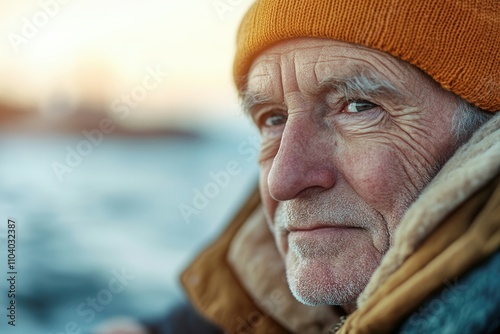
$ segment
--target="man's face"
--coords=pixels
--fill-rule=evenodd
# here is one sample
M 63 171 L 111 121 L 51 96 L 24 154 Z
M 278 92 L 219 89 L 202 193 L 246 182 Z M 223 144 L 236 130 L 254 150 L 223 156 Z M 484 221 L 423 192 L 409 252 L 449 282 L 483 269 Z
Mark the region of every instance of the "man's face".
M 385 53 L 347 43 L 324 39 L 301 38 L 285 41 L 262 52 L 252 65 L 244 95 L 244 105 L 259 128 L 262 136 L 260 189 L 268 221 L 286 265 L 289 285 L 296 298 L 307 304 L 323 304 L 342 305 L 347 309 L 351 307 L 390 246 L 395 230 L 405 211 L 454 150 L 454 139 L 451 131 L 453 112 L 457 106 L 457 99 L 415 68 Z

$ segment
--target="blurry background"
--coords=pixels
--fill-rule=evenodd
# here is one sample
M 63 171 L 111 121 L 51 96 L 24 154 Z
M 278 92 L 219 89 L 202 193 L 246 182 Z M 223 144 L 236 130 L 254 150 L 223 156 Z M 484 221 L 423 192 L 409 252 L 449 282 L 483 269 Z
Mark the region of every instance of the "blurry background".
M 16 1 L 0 0 L 0 333 L 46 333 L 89 332 L 111 317 L 124 315 L 146 320 L 159 319 L 184 298 L 178 282 L 179 273 L 223 228 L 256 183 L 257 173 L 256 155 L 258 144 L 257 135 L 246 118 L 241 115 L 231 76 L 235 37 L 238 24 L 251 2 L 246 0 L 183 0 L 64 0 Z M 7 218 L 13 218 L 17 224 L 16 264 L 17 276 L 17 327 L 7 326 Z

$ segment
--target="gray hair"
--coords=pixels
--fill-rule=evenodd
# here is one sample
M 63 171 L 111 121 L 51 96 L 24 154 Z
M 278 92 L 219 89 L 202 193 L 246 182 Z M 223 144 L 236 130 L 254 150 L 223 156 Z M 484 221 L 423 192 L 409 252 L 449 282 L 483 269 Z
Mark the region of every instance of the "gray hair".
M 452 129 L 455 139 L 455 143 L 458 147 L 463 144 L 472 136 L 474 132 L 492 117 L 495 113 L 485 111 L 461 98 L 459 98 L 459 104 L 454 113 L 452 121 Z

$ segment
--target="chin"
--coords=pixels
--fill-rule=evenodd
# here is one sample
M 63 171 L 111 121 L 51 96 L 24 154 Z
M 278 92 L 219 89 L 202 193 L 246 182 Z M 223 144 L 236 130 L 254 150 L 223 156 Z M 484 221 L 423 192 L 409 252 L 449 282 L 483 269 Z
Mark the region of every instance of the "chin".
M 364 289 L 377 266 L 378 262 L 368 257 L 353 259 L 349 262 L 341 261 L 341 259 L 328 260 L 314 259 L 298 259 L 292 256 L 288 256 L 286 263 L 287 271 L 286 269 L 288 283 L 291 291 L 295 298 L 302 303 L 310 306 L 325 305 L 339 305 L 339 306 L 355 304 L 358 296 Z

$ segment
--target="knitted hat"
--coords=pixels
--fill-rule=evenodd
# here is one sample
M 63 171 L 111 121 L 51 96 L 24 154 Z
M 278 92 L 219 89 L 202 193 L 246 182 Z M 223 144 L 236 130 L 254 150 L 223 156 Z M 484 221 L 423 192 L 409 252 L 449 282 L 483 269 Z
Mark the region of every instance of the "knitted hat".
M 451 91 L 484 110 L 493 111 L 500 111 L 500 0 L 297 0 L 258 0 L 248 11 L 241 24 L 237 39 L 237 51 L 234 64 L 234 79 L 239 90 L 244 86 L 249 69 L 257 54 L 274 44 L 285 39 L 296 37 L 320 37 L 349 42 L 384 51 L 418 67 L 429 75 L 444 88 Z

